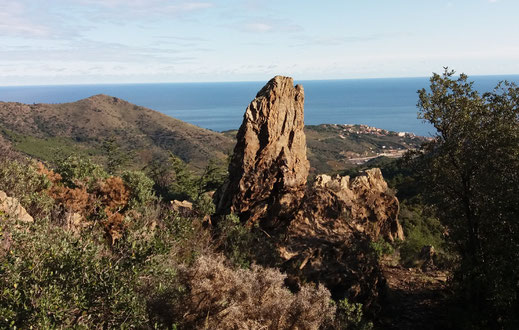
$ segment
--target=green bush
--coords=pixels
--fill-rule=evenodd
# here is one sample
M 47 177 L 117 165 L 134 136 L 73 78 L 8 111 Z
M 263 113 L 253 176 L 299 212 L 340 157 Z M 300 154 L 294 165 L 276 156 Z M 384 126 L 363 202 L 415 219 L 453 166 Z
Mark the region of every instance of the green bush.
M 10 227 L 11 246 L 6 256 L 0 259 L 0 289 L 2 296 L 0 303 L 0 328 L 16 327 L 20 328 L 93 327 L 138 327 L 147 323 L 146 302 L 135 293 L 137 277 L 134 269 L 121 267 L 119 258 L 114 258 L 103 246 L 90 237 L 75 238 L 60 228 L 44 223 L 30 228 Z
M 220 234 L 221 247 L 225 255 L 231 262 L 234 265 L 241 268 L 248 268 L 253 260 L 254 256 L 255 248 L 254 244 L 255 240 L 254 234 L 250 229 L 243 226 L 237 216 L 233 214 L 230 214 L 221 219 L 218 223 L 218 227 Z
M 101 166 L 94 163 L 89 158 L 81 158 L 77 156 L 69 156 L 57 162 L 56 172 L 60 174 L 62 178 L 62 182 L 73 189 L 84 182 L 89 188 L 100 179 L 107 178 L 108 175 Z
M 347 298 L 342 299 L 337 302 L 337 307 L 334 327 L 337 329 L 349 329 L 368 330 L 373 329 L 373 324 L 365 319 L 363 315 L 362 304 L 358 303 L 350 303 Z
M 370 242 L 370 246 L 379 258 L 380 258 L 386 255 L 393 254 L 394 250 L 393 246 L 382 238 L 381 238 L 376 241 L 374 241 Z
M 153 189 L 154 183 L 151 179 L 146 176 L 146 174 L 140 171 L 126 171 L 122 173 L 122 178 L 125 184 L 130 190 L 129 204 L 130 208 L 137 208 L 142 207 L 156 200 Z
M 17 198 L 21 204 L 27 211 L 32 216 L 37 219 L 44 218 L 49 216 L 54 202 L 52 198 L 47 195 L 46 191 L 52 184 L 45 175 L 38 173 L 35 162 L 23 162 L 15 160 L 9 161 L 0 161 L 0 190 L 3 190 L 8 196 Z
M 445 229 L 437 218 L 433 215 L 433 211 L 424 206 L 416 204 L 414 205 L 409 205 L 402 203 L 399 217 L 403 227 L 406 238 L 399 247 L 401 262 L 407 266 L 416 266 L 422 247 L 428 245 L 434 246 L 437 255 L 440 260 L 440 265 L 447 263 L 449 258 L 448 249 L 445 243 L 444 235 Z

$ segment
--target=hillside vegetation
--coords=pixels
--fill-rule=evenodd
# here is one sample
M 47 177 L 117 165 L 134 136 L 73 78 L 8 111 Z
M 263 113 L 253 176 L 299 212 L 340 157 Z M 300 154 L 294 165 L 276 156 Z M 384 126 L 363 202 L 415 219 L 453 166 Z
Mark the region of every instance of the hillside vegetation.
M 40 160 L 54 162 L 56 158 L 76 154 L 95 158 L 100 163 L 107 163 L 107 152 L 102 147 L 107 141 L 116 144 L 121 151 L 130 155 L 132 159 L 129 163 L 136 168 L 141 168 L 158 159 L 164 160 L 164 155 L 171 152 L 195 169 L 200 170 L 211 160 L 223 163 L 232 152 L 237 131 L 233 130 L 220 133 L 206 130 L 146 108 L 138 106 L 117 98 L 105 95 L 97 95 L 73 103 L 57 104 L 28 104 L 0 102 L 0 144 L 11 144 L 14 149 Z M 408 134 L 403 135 L 362 125 L 346 125 L 325 124 L 305 126 L 308 149 L 308 155 L 312 168 L 312 173 L 336 172 L 354 167 L 378 156 L 399 157 L 407 150 L 417 149 L 426 138 Z
M 202 168 L 211 159 L 224 161 L 232 148 L 233 142 L 220 134 L 181 121 L 152 110 L 129 103 L 120 99 L 104 95 L 97 95 L 73 103 L 55 104 L 37 104 L 29 105 L 18 103 L 0 103 L 0 125 L 4 137 L 11 140 L 14 148 L 27 154 L 45 160 L 50 160 L 58 151 L 69 154 L 74 151 L 93 156 L 102 157 L 101 146 L 106 140 L 113 139 L 124 151 L 132 151 L 134 156 L 133 163 L 146 164 L 155 157 L 163 155 L 165 151 L 170 152 L 196 168 Z

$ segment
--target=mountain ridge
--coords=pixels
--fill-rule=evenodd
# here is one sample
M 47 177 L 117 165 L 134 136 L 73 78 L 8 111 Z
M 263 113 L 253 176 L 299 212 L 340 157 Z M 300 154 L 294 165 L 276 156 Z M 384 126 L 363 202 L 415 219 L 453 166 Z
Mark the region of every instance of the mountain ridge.
M 75 102 L 54 104 L 46 104 L 42 103 L 29 105 L 15 102 L 0 102 L 0 126 L 17 134 L 43 139 L 57 137 L 66 138 L 96 148 L 106 139 L 115 138 L 116 142 L 124 149 L 137 151 L 144 162 L 155 154 L 167 150 L 196 167 L 202 167 L 209 159 L 224 160 L 228 151 L 232 148 L 232 140 L 218 133 L 192 125 L 150 109 L 132 104 L 122 99 L 102 94 L 98 94 Z

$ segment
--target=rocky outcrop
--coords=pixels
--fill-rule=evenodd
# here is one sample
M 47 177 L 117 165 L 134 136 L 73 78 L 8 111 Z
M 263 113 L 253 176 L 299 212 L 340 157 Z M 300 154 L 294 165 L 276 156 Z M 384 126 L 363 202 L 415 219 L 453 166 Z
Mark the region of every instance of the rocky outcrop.
M 369 244 L 381 238 L 391 241 L 404 238 L 402 229 L 398 221 L 399 204 L 397 199 L 389 190 L 379 169 L 373 169 L 355 178 L 321 175 L 317 177 L 312 187 L 306 188 L 309 165 L 306 155 L 306 140 L 303 130 L 303 109 L 304 95 L 302 86 L 294 86 L 291 78 L 277 76 L 268 82 L 248 107 L 237 137 L 237 143 L 229 169 L 229 180 L 215 195 L 218 216 L 235 212 L 246 225 L 258 224 L 276 247 L 278 254 L 274 259 L 283 260 L 283 270 L 292 276 L 291 285 L 297 285 L 298 281 L 312 281 L 324 283 L 331 291 L 335 298 L 347 298 L 369 305 L 377 297 L 382 280 L 378 259 Z
M 18 221 L 30 223 L 34 222 L 33 217 L 29 215 L 25 209 L 16 198 L 12 197 L 8 197 L 6 193 L 0 190 L 0 215 L 9 219 L 17 220 Z
M 293 86 L 293 78 L 277 76 L 266 84 L 258 93 L 247 109 L 241 126 L 237 135 L 237 142 L 229 168 L 229 180 L 216 195 L 217 214 L 235 213 L 245 222 L 250 225 L 263 220 L 263 225 L 269 227 L 277 225 L 271 221 L 286 219 L 299 204 L 304 194 L 309 168 L 309 163 L 306 156 L 306 140 L 304 132 L 304 91 L 301 85 Z
M 319 175 L 316 179 L 313 189 L 317 192 L 330 194 L 334 196 L 335 203 L 340 204 L 342 211 L 348 213 L 350 225 L 355 227 L 360 232 L 365 232 L 373 241 L 382 238 L 393 242 L 395 239 L 404 240 L 404 235 L 402 227 L 398 221 L 399 205 L 398 199 L 390 192 L 379 168 L 374 168 L 368 170 L 361 175 L 353 179 L 348 176 L 337 176 L 333 178 L 327 175 Z
M 369 244 L 381 238 L 392 240 L 396 238 L 403 239 L 403 231 L 397 219 L 399 208 L 398 199 L 388 192 L 388 188 L 379 169 L 371 169 L 362 175 L 353 179 L 338 176 L 334 178 L 326 175 L 318 176 L 313 186 L 306 195 L 301 208 L 296 214 L 284 232 L 283 239 L 278 242 L 280 257 L 285 260 L 286 270 L 308 280 L 324 283 L 338 299 L 346 297 L 354 301 L 361 301 L 368 306 L 378 295 L 381 284 L 381 274 L 377 259 Z

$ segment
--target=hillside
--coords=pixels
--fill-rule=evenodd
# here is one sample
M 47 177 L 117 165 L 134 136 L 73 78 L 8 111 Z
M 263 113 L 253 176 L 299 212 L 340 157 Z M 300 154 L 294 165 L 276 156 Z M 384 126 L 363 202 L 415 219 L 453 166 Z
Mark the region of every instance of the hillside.
M 225 159 L 227 154 L 232 148 L 233 141 L 221 134 L 192 125 L 147 108 L 138 106 L 117 98 L 104 95 L 96 95 L 76 102 L 60 104 L 35 104 L 31 105 L 0 102 L 0 127 L 5 138 L 11 141 L 14 148 L 35 157 L 48 160 L 57 150 L 78 152 L 94 156 L 98 155 L 99 146 L 108 139 L 112 138 L 126 151 L 135 152 L 137 163 L 145 163 L 166 151 L 170 151 L 185 161 L 197 167 L 203 166 L 209 159 Z
M 211 159 L 223 161 L 232 150 L 237 130 L 227 131 L 220 133 L 204 129 L 168 116 L 147 108 L 138 106 L 117 98 L 105 95 L 97 95 L 73 103 L 55 104 L 28 104 L 0 102 L 0 143 L 5 144 L 10 143 L 14 149 L 43 160 L 52 161 L 57 153 L 76 153 L 96 158 L 103 163 L 103 156 L 100 146 L 109 139 L 114 139 L 124 151 L 133 153 L 132 164 L 143 165 L 154 159 L 161 158 L 170 151 L 196 168 L 201 168 Z M 418 148 L 426 138 L 407 133 L 392 132 L 363 125 L 349 125 L 324 124 L 305 126 L 305 132 L 312 173 L 336 172 L 351 168 L 377 157 L 384 156 L 393 158 L 400 157 L 406 150 Z
M 312 172 L 317 173 L 340 171 L 358 166 L 378 157 L 398 158 L 402 156 L 405 151 L 418 148 L 424 142 L 428 140 L 428 138 L 417 136 L 411 133 L 399 133 L 362 125 L 320 124 L 322 125 L 309 125 L 305 126 L 305 131 L 308 150 L 308 158 L 312 167 Z M 234 138 L 237 130 L 223 132 L 224 135 Z

